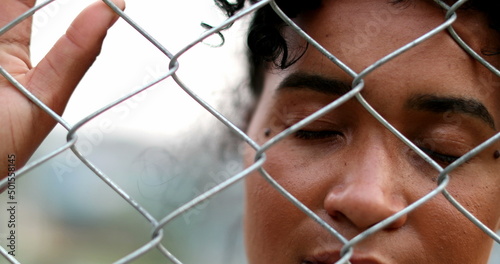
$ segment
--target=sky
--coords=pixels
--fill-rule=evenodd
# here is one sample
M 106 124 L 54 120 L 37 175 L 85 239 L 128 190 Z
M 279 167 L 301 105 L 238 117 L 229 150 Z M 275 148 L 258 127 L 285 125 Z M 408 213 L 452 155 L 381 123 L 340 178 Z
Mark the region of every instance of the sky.
M 66 110 L 64 118 L 72 124 L 122 96 L 136 90 L 167 73 L 169 60 L 142 36 L 123 20 L 119 20 L 109 32 L 100 56 L 79 85 Z M 102 115 L 107 119 L 112 120 L 117 129 L 125 133 L 174 136 L 184 132 L 194 123 L 200 122 L 198 117 L 203 110 L 179 89 L 170 78 Z M 215 26 L 224 21 L 225 17 L 210 0 L 180 1 L 136 0 L 128 0 L 126 11 L 128 15 L 172 53 L 175 53 L 202 34 L 206 30 L 200 26 L 201 21 Z M 227 99 L 227 91 L 238 86 L 244 81 L 242 47 L 242 37 L 245 31 L 237 29 L 242 26 L 238 23 L 233 29 L 225 32 L 226 44 L 220 48 L 215 48 L 207 44 L 199 44 L 181 56 L 178 74 L 186 84 L 209 103 L 216 105 Z M 73 1 L 67 0 L 58 0 L 38 12 L 34 18 L 32 57 L 34 63 L 38 62 L 64 32 L 72 19 L 86 6 L 94 1 L 88 0 Z M 211 45 L 221 42 L 217 35 L 207 40 Z M 99 122 L 90 122 L 85 128 L 99 126 Z

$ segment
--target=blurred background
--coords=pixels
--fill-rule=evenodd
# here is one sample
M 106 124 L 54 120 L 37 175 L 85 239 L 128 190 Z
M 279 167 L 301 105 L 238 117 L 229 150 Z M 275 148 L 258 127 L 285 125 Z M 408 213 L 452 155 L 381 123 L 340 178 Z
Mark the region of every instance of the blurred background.
M 241 143 L 225 127 L 187 95 L 172 80 L 167 79 L 108 111 L 83 126 L 78 132 L 79 141 L 77 145 L 84 155 L 156 218 L 160 219 L 178 207 L 242 170 L 239 150 Z M 99 179 L 68 150 L 32 171 L 17 181 L 18 220 L 17 257 L 23 263 L 51 264 L 62 263 L 111 263 L 125 256 L 148 242 L 151 236 L 151 224 Z M 70 101 L 63 117 L 72 125 L 109 103 L 167 74 L 170 60 L 121 18 L 108 33 L 101 55 L 80 84 Z M 242 224 L 242 184 L 237 184 L 176 219 L 165 227 L 163 244 L 183 263 L 245 263 L 241 234 Z M 227 42 L 220 48 L 221 37 L 215 36 L 196 46 L 181 57 L 178 74 L 184 83 L 232 121 L 241 126 L 248 99 L 245 87 L 243 40 L 244 32 L 242 22 L 238 22 L 223 34 Z M 201 22 L 216 26 L 226 19 L 211 0 L 176 1 L 140 0 L 127 0 L 126 13 L 173 54 L 205 32 Z M 56 0 L 35 14 L 33 22 L 32 58 L 35 64 L 44 56 L 81 10 L 95 1 L 91 0 Z M 58 125 L 31 160 L 37 160 L 66 143 L 66 131 Z M 153 250 L 133 263 L 169 263 L 157 250 Z M 6 224 L 0 226 L 0 243 L 6 244 Z M 6 204 L 6 194 L 1 194 L 0 204 Z M 0 263 L 7 262 L 0 257 Z
M 84 125 L 78 132 L 80 149 L 84 155 L 155 217 L 160 219 L 181 205 L 242 170 L 240 155 L 242 144 L 231 132 L 189 97 L 171 80 L 167 79 L 115 107 Z M 79 161 L 71 151 L 66 151 L 17 180 L 18 221 L 17 256 L 22 263 L 53 264 L 113 263 L 150 241 L 151 225 L 145 219 Z M 75 124 L 85 117 L 111 102 L 165 75 L 168 71 L 169 59 L 125 22 L 121 18 L 109 32 L 101 55 L 78 87 L 63 117 L 71 124 Z M 182 263 L 245 263 L 242 235 L 243 188 L 241 183 L 233 186 L 194 208 L 165 226 L 164 244 Z M 221 39 L 217 35 L 196 46 L 181 57 L 178 74 L 184 83 L 232 121 L 241 127 L 250 102 L 246 88 L 244 48 L 245 20 L 241 20 L 224 33 L 226 43 L 220 48 Z M 226 18 L 211 0 L 193 0 L 189 1 L 127 0 L 127 14 L 171 52 L 175 53 L 203 33 L 202 22 L 217 26 Z M 94 0 L 57 0 L 34 15 L 32 57 L 35 64 L 41 59 L 64 32 L 74 17 Z M 58 125 L 31 160 L 37 160 L 66 143 L 66 131 Z M 169 263 L 159 252 L 153 250 L 132 263 Z M 0 224 L 0 243 L 6 244 L 6 225 Z M 497 249 L 490 263 L 500 263 Z M 6 204 L 6 194 L 1 194 L 0 204 Z M 0 263 L 7 262 L 0 257 Z

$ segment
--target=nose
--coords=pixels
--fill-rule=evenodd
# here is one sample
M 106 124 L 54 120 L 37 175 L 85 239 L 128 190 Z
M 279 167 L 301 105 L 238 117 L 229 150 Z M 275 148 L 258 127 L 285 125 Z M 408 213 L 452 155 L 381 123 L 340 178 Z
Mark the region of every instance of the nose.
M 378 223 L 405 208 L 406 204 L 401 186 L 398 173 L 402 173 L 397 161 L 392 158 L 387 148 L 380 146 L 370 146 L 365 144 L 362 150 L 358 151 L 354 154 L 355 159 L 346 159 L 344 168 L 335 173 L 341 173 L 339 182 L 328 191 L 324 201 L 324 207 L 330 216 L 336 221 L 347 221 L 354 225 L 358 230 L 364 230 Z M 403 215 L 384 229 L 397 229 L 405 224 L 407 216 Z

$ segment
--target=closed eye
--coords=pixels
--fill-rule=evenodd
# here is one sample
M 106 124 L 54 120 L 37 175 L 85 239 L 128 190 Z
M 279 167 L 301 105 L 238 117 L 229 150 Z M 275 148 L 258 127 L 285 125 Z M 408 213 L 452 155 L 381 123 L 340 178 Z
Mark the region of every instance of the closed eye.
M 432 150 L 427 148 L 421 147 L 419 147 L 422 151 L 428 155 L 437 162 L 447 165 L 451 164 L 459 158 L 461 157 L 457 156 L 456 156 L 445 154 L 438 152 Z
M 307 130 L 298 130 L 294 135 L 296 138 L 304 140 L 314 140 L 325 139 L 335 137 L 342 136 L 342 133 L 338 131 L 330 130 L 313 131 Z

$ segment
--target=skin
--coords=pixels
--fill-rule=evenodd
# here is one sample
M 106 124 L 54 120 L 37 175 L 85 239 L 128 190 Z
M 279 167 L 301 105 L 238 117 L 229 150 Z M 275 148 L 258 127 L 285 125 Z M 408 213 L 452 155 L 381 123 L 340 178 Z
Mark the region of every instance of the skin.
M 62 113 L 74 89 L 99 53 L 108 28 L 115 22 L 118 17 L 104 2 L 96 2 L 82 12 L 39 64 L 35 68 L 31 65 L 29 51 L 31 20 L 26 20 L 10 30 L 6 34 L 0 35 L 0 64 L 30 91 L 58 114 Z M 1 123 L 0 136 L 1 140 L 0 153 L 0 179 L 7 175 L 7 155 L 16 154 L 15 162 L 17 168 L 21 168 L 55 125 L 55 121 L 37 107 L 23 95 L 14 88 L 4 77 L 0 75 L 0 119 Z M 35 0 L 0 0 L 0 28 L 34 5 Z M 114 2 L 123 9 L 126 5 L 120 0 Z
M 299 133 L 288 137 L 266 151 L 265 170 L 286 189 L 331 226 L 349 239 L 404 208 L 436 188 L 438 172 L 388 131 L 353 99 L 303 128 Z M 447 33 L 441 33 L 379 68 L 365 78 L 366 87 L 361 94 L 381 115 L 443 167 L 496 133 L 500 122 L 498 79 L 463 51 Z M 355 71 L 359 72 L 387 54 L 413 40 L 444 21 L 444 12 L 429 1 L 415 1 L 407 5 L 395 5 L 382 1 L 352 0 L 324 1 L 322 8 L 299 16 L 295 21 L 321 44 Z M 487 263 L 493 241 L 456 210 L 441 194 L 355 246 L 352 263 Z M 258 172 L 247 177 L 245 220 L 246 246 L 250 263 L 298 264 L 305 263 L 333 263 L 339 259 L 341 243 L 272 188 Z M 353 79 L 310 46 L 306 53 L 296 64 L 284 71 L 270 70 L 266 73 L 264 89 L 248 129 L 249 135 L 262 144 L 286 128 L 340 97 L 334 92 L 337 82 L 350 86 Z M 500 209 L 497 204 L 500 196 L 499 162 L 493 154 L 500 146 L 495 144 L 452 172 L 447 190 L 482 222 L 495 231 L 499 229 Z M 478 52 L 498 46 L 498 34 L 487 27 L 483 16 L 473 11 L 461 11 L 454 27 L 468 44 Z M 459 99 L 482 104 L 489 113 L 492 123 L 483 115 L 468 113 L 459 107 L 449 109 L 443 106 L 443 100 L 431 104 L 447 109 L 440 112 L 423 106 L 430 98 Z M 319 91 L 310 76 L 318 76 L 331 82 Z M 256 153 L 248 147 L 245 156 L 246 165 L 252 164 Z M 287 38 L 300 44 L 297 37 L 287 28 Z M 487 59 L 498 67 L 498 57 L 492 56 Z M 300 83 L 288 81 L 294 75 L 302 78 Z M 383 19 L 373 21 L 376 14 L 387 14 Z M 369 24 L 373 33 L 365 33 Z

